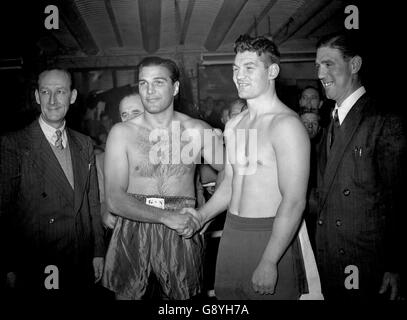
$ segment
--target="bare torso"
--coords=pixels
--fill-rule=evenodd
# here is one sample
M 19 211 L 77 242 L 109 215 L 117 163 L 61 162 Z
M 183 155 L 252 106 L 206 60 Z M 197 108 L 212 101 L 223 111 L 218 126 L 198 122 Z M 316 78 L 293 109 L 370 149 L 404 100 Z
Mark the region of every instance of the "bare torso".
M 234 214 L 244 217 L 275 217 L 282 198 L 279 188 L 278 179 L 276 156 L 272 143 L 271 135 L 273 128 L 273 121 L 278 120 L 279 114 L 272 113 L 264 114 L 257 118 L 253 119 L 249 119 L 249 111 L 245 110 L 240 116 L 236 117 L 230 132 L 238 139 L 227 139 L 226 144 L 227 153 L 233 169 L 232 190 L 232 194 L 231 201 L 229 205 L 229 211 Z M 233 152 L 236 154 L 236 158 L 230 157 Z M 244 144 L 246 148 L 235 147 Z
M 143 118 L 140 116 L 126 123 L 126 130 L 128 131 L 126 144 L 127 148 L 126 152 L 129 170 L 128 175 L 128 193 L 133 193 L 149 195 L 174 196 L 186 196 L 195 197 L 194 180 L 195 163 L 185 163 L 176 155 L 187 144 L 192 141 L 181 141 L 176 134 L 172 139 L 172 129 L 165 129 L 158 135 L 164 139 L 167 134 L 168 140 L 156 140 L 152 138 L 152 129 L 145 126 L 143 122 Z M 176 115 L 172 123 L 180 128 L 180 135 L 191 125 L 191 119 L 183 116 Z

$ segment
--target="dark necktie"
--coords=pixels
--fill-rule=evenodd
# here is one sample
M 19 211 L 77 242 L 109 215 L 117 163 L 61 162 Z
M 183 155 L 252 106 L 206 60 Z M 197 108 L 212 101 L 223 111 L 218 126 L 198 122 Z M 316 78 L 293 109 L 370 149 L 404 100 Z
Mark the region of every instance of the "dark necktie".
M 56 130 L 57 140 L 55 141 L 55 145 L 57 149 L 61 150 L 63 149 L 62 138 L 62 134 L 61 130 L 57 129 L 59 130 Z
M 329 143 L 329 149 L 331 149 L 335 138 L 338 133 L 338 128 L 339 130 L 340 124 L 338 114 L 338 109 L 335 109 L 335 112 L 333 118 L 333 122 L 330 128 L 328 143 Z

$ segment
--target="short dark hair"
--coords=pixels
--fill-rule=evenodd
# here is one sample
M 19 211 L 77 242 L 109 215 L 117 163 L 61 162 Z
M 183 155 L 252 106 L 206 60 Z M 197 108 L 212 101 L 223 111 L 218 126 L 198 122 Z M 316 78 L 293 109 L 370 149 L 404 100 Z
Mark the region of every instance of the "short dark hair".
M 234 53 L 241 53 L 245 51 L 256 52 L 259 57 L 263 54 L 267 57 L 269 64 L 275 64 L 279 65 L 280 61 L 280 53 L 278 49 L 276 44 L 271 40 L 263 36 L 253 37 L 247 34 L 243 34 L 235 41 L 234 48 Z
M 51 67 L 45 69 L 39 73 L 37 81 L 37 87 L 39 90 L 39 83 L 42 78 L 45 74 L 46 73 L 53 71 L 59 71 L 66 74 L 69 80 L 69 87 L 71 91 L 73 87 L 73 82 L 72 77 L 69 71 L 66 69 L 55 67 Z
M 167 68 L 170 73 L 170 77 L 173 83 L 180 80 L 179 79 L 180 73 L 178 67 L 174 61 L 170 59 L 167 59 L 156 56 L 151 56 L 145 58 L 141 60 L 137 67 L 138 69 L 138 73 L 143 67 L 152 66 L 162 66 L 166 68 Z
M 316 91 L 318 93 L 320 101 L 321 100 L 323 100 L 323 95 L 319 88 L 316 87 L 312 85 L 307 85 L 307 86 L 303 88 L 300 92 L 300 94 L 299 98 L 301 98 L 304 91 L 308 89 L 312 89 Z
M 323 47 L 327 47 L 339 50 L 342 54 L 344 59 L 349 59 L 355 56 L 362 56 L 362 52 L 363 48 L 360 40 L 355 32 L 347 31 L 341 31 L 323 36 L 317 43 L 317 49 Z
M 306 111 L 300 110 L 299 115 L 300 117 L 306 114 L 313 114 L 317 116 L 319 122 L 321 120 L 321 116 L 319 112 L 317 111 Z

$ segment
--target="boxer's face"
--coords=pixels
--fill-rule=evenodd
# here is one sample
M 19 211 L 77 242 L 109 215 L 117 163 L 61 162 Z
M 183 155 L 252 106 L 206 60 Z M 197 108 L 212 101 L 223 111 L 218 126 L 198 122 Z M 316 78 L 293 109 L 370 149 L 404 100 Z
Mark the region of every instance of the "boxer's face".
M 279 72 L 279 68 L 277 64 L 268 65 L 265 60 L 266 59 L 264 55 L 258 56 L 256 52 L 245 51 L 243 52 L 238 52 L 236 55 L 233 67 L 233 79 L 237 89 L 239 97 L 245 99 L 252 99 L 257 97 L 268 91 L 272 86 L 271 82 L 276 78 Z
M 173 83 L 170 77 L 170 72 L 166 67 L 157 65 L 146 66 L 141 69 L 139 73 L 139 91 L 142 102 L 146 111 L 153 114 L 162 112 L 171 106 L 173 106 L 174 97 L 178 94 L 179 88 L 179 82 L 177 81 Z

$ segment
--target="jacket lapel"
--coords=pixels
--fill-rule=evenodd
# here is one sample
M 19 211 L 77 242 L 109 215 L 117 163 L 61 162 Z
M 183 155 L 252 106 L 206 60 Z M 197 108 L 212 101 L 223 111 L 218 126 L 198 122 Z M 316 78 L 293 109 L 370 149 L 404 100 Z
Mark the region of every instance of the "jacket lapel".
M 35 120 L 28 129 L 31 142 L 30 146 L 31 159 L 42 176 L 61 194 L 72 204 L 73 198 L 73 190 L 61 167 L 44 134 L 37 120 Z
M 77 212 L 79 211 L 83 198 L 85 189 L 89 175 L 89 164 L 88 157 L 86 151 L 87 151 L 77 138 L 73 132 L 69 129 L 67 129 L 67 133 L 71 155 L 73 171 L 74 179 L 74 211 Z
M 355 104 L 350 110 L 341 126 L 340 132 L 335 139 L 329 154 L 326 158 L 326 165 L 324 171 L 322 180 L 323 186 L 321 189 L 323 193 L 322 198 L 321 209 L 324 207 L 325 203 L 338 169 L 338 167 L 351 140 L 360 124 L 368 97 L 365 93 Z M 324 140 L 326 144 L 326 136 Z

